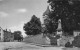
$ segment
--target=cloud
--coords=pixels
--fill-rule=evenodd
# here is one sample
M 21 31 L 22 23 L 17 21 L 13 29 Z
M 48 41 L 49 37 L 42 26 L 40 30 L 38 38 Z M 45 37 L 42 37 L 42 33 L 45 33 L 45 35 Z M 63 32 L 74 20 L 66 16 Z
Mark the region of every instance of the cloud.
M 10 27 L 9 30 L 10 28 L 12 32 L 17 31 L 21 31 L 23 36 L 26 37 L 25 31 L 23 29 L 24 23 L 27 21 L 22 21 L 19 25 Z
M 9 15 L 5 12 L 0 12 L 0 17 L 7 17 Z
M 24 8 L 22 9 L 17 9 L 17 12 L 22 13 L 28 12 L 26 11 L 28 10 Z
M 0 1 L 4 1 L 2 0 L 0 0 Z

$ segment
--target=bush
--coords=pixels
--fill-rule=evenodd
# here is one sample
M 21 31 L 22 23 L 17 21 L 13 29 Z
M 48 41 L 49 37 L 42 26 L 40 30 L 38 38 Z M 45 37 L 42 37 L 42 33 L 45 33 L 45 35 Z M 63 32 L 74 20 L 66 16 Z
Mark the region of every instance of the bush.
M 79 35 L 75 37 L 73 43 L 72 41 L 73 46 L 78 47 L 80 47 L 80 35 Z
M 55 37 L 49 36 L 51 44 L 52 45 L 57 45 L 57 38 Z
M 70 42 L 67 42 L 65 45 L 65 47 L 72 47 L 72 43 L 71 45 Z

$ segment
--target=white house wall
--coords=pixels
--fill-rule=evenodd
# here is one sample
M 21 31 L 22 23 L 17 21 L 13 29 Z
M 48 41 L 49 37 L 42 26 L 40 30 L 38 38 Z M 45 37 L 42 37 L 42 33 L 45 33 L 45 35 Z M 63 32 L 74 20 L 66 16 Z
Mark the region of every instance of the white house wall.
M 75 31 L 73 32 L 74 36 L 74 37 L 80 34 L 80 31 Z
M 0 34 L 1 32 L 1 36 L 0 37 L 1 37 L 0 41 L 4 41 L 4 32 L 2 28 L 0 28 L 1 29 Z

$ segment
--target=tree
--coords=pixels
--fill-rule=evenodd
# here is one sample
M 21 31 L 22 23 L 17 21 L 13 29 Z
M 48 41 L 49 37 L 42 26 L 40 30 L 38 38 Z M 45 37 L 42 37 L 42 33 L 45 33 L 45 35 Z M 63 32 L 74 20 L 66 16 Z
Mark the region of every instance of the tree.
M 20 40 L 20 38 L 23 38 L 21 34 L 21 31 L 14 31 L 14 40 Z
M 41 33 L 41 23 L 39 18 L 37 18 L 34 14 L 31 19 L 28 23 L 24 24 L 23 30 L 24 29 L 26 34 L 29 35 L 36 35 Z
M 47 18 L 46 18 L 49 23 L 45 24 L 48 30 L 48 32 L 51 32 L 52 33 L 53 31 L 50 31 L 50 30 L 56 30 L 57 27 L 57 22 L 58 20 L 61 19 L 61 23 L 62 23 L 62 28 L 64 32 L 69 32 L 71 34 L 73 32 L 73 30 L 80 30 L 80 20 L 79 20 L 80 19 L 80 1 L 79 0 L 48 0 L 49 6 L 51 6 L 50 10 L 51 9 L 50 12 L 48 11 L 50 13 L 46 14 L 47 15 Z M 44 22 L 45 23 L 46 21 Z M 47 18 L 48 18 L 48 19 Z M 50 20 L 49 19 L 50 19 Z M 49 21 L 48 20 L 49 20 Z
M 47 32 L 51 34 L 51 33 L 55 32 L 57 28 L 57 23 L 58 25 L 57 21 L 58 22 L 54 17 L 52 18 L 49 16 L 52 14 L 49 8 L 49 7 L 48 5 L 47 9 L 43 14 L 44 18 L 44 22 L 46 29 Z

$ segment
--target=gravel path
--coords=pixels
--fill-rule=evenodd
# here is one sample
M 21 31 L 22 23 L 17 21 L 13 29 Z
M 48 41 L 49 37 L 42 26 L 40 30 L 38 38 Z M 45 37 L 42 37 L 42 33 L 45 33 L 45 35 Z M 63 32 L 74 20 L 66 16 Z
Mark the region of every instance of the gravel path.
M 62 50 L 62 47 L 44 47 L 36 46 L 31 44 L 20 42 L 0 42 L 0 50 Z

